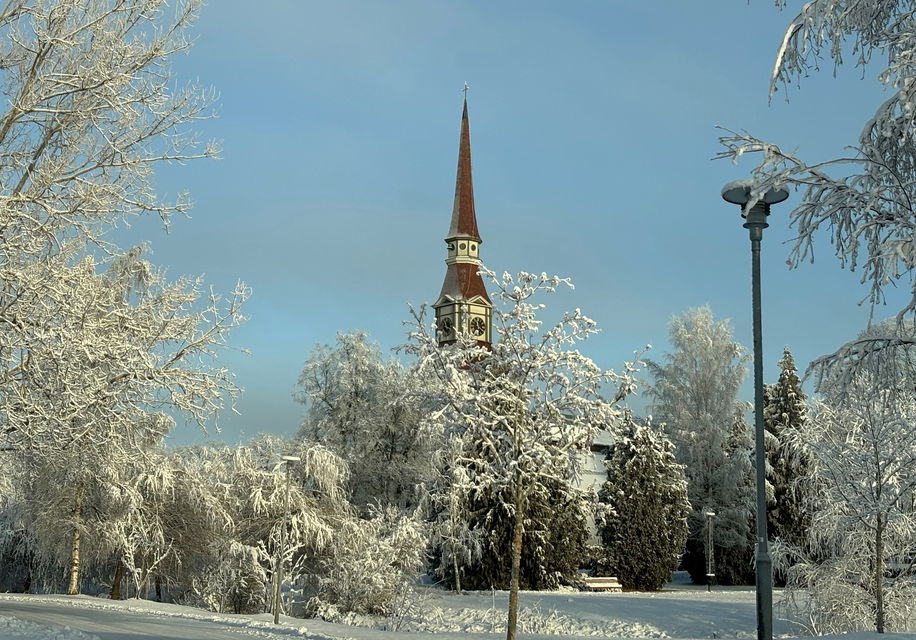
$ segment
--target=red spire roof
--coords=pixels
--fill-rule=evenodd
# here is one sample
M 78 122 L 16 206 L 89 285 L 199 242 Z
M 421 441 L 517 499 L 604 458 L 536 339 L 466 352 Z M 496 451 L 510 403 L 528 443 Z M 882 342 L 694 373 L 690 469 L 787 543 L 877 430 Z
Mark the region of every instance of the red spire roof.
M 479 296 L 488 303 L 491 303 L 482 278 L 479 274 L 480 264 L 457 263 L 448 266 L 446 274 L 440 294 L 440 301 L 447 297 L 456 301 L 467 301 Z
M 470 140 L 468 112 L 466 96 L 465 96 L 461 126 L 455 196 L 450 228 L 447 238 L 462 237 L 472 238 L 480 242 L 480 238 L 477 225 L 474 201 L 472 178 Z

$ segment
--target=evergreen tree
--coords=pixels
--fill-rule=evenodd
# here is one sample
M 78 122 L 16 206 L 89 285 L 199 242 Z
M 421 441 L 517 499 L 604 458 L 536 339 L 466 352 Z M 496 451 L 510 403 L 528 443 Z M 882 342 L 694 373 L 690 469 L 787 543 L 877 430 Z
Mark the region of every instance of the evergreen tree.
M 812 519 L 806 506 L 807 490 L 807 469 L 809 462 L 803 449 L 793 445 L 799 431 L 803 428 L 807 418 L 806 398 L 802 390 L 795 363 L 790 351 L 787 346 L 779 363 L 781 372 L 777 383 L 766 386 L 765 393 L 764 420 L 767 456 L 768 502 L 767 526 L 770 539 L 779 539 L 798 547 L 804 547 Z
M 687 518 L 691 511 L 684 468 L 675 461 L 673 444 L 665 437 L 648 426 L 639 425 L 630 415 L 623 432 L 616 441 L 605 462 L 607 469 L 607 482 L 602 486 L 599 497 L 607 512 L 599 531 L 604 546 L 623 588 L 652 591 L 660 589 L 671 578 L 671 571 L 678 567 L 688 533 Z
M 589 529 L 587 514 L 590 504 L 583 494 L 564 483 L 548 481 L 537 487 L 528 501 L 520 562 L 519 587 L 528 590 L 549 590 L 574 582 L 580 565 L 586 555 Z M 461 567 L 461 587 L 474 590 L 507 589 L 510 583 L 511 569 L 511 557 L 505 553 L 512 543 L 514 524 L 511 506 L 506 495 L 481 493 L 471 500 L 468 527 L 484 533 L 479 557 Z M 443 562 L 441 573 L 449 586 L 454 586 L 454 568 Z
M 752 553 L 753 471 L 750 459 L 751 442 L 750 431 L 742 417 L 749 406 L 736 398 L 747 371 L 745 349 L 732 339 L 732 332 L 727 321 L 715 322 L 710 307 L 700 307 L 673 318 L 670 327 L 670 341 L 675 350 L 661 363 L 648 361 L 647 365 L 654 379 L 648 390 L 655 418 L 661 422 L 676 448 L 678 462 L 685 465 L 689 497 L 693 510 L 688 518 L 689 534 L 683 565 L 698 584 L 706 582 L 705 512 L 712 511 L 717 514 L 714 538 L 714 554 L 717 580 L 723 584 L 750 583 L 753 579 Z

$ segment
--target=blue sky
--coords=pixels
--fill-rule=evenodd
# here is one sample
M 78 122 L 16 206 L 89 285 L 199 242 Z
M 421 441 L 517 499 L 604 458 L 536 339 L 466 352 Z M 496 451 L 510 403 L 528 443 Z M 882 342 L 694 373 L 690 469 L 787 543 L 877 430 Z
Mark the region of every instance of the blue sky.
M 223 360 L 246 389 L 237 416 L 226 414 L 214 439 L 236 442 L 263 432 L 294 434 L 304 409 L 290 398 L 301 366 L 315 343 L 332 343 L 338 331 L 366 330 L 385 350 L 404 342 L 407 305 L 434 301 L 444 276 L 445 234 L 451 216 L 463 82 L 468 84 L 476 202 L 484 261 L 494 270 L 549 272 L 572 278 L 577 289 L 550 302 L 556 310 L 579 307 L 604 329 L 581 349 L 604 367 L 616 368 L 643 344 L 653 343 L 652 359 L 664 356 L 669 318 L 689 308 L 709 303 L 717 317 L 731 318 L 737 341 L 751 346 L 749 245 L 736 208 L 719 199 L 723 183 L 748 176 L 753 160 L 737 164 L 711 159 L 719 150 L 716 125 L 748 130 L 814 161 L 842 153 L 883 97 L 875 77 L 848 66 L 833 74 L 832 63 L 789 94 L 767 102 L 768 79 L 776 49 L 797 2 L 781 13 L 770 1 L 707 0 L 642 3 L 601 0 L 404 1 L 276 0 L 262 3 L 216 0 L 202 10 L 195 48 L 175 61 L 175 77 L 214 86 L 220 92 L 218 118 L 200 124 L 201 135 L 222 140 L 224 160 L 166 167 L 158 172 L 157 187 L 166 194 L 188 189 L 196 204 L 190 218 L 176 220 L 168 236 L 156 220 L 139 220 L 116 234 L 122 245 L 147 241 L 170 274 L 204 275 L 208 284 L 227 293 L 238 279 L 253 287 L 248 323 L 235 332 Z M 869 311 L 856 303 L 867 294 L 855 275 L 842 271 L 824 243 L 814 264 L 789 271 L 786 214 L 799 197 L 774 208 L 764 240 L 763 284 L 765 375 L 772 382 L 784 344 L 791 347 L 801 367 L 853 337 L 865 324 Z M 183 444 L 204 438 L 191 427 L 179 426 L 169 442 Z

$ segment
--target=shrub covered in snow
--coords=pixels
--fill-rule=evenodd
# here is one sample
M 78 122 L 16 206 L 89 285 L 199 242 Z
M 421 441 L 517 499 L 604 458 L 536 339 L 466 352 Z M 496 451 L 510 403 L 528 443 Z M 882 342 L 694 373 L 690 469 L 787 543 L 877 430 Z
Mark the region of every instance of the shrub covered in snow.
M 258 548 L 231 541 L 222 554 L 199 575 L 192 579 L 193 595 L 207 608 L 218 613 L 253 613 L 265 611 L 269 605 L 267 596 L 270 577 L 263 561 L 263 555 Z
M 316 592 L 307 604 L 308 611 L 316 616 L 335 618 L 340 612 L 351 612 L 359 614 L 392 615 L 409 604 L 414 585 L 425 562 L 426 536 L 422 523 L 391 508 L 376 511 L 369 519 L 349 518 L 340 523 L 326 552 L 318 558 Z

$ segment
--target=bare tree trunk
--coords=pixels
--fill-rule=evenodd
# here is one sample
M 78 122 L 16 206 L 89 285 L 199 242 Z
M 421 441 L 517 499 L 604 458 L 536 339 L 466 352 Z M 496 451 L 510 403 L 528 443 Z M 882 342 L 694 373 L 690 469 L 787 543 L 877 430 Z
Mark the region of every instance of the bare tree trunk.
M 147 580 L 148 582 L 148 569 L 147 571 L 142 563 L 138 570 L 138 574 L 141 578 L 136 582 L 134 595 L 135 599 L 142 599 L 144 590 L 146 593 L 146 598 L 149 599 L 149 594 Z
M 459 570 L 459 566 L 457 561 L 457 557 L 453 549 L 453 565 L 455 576 L 455 589 L 457 594 L 462 594 L 461 586 Z
M 79 591 L 80 563 L 81 523 L 81 519 L 84 497 L 84 488 L 81 483 L 77 488 L 72 511 L 73 533 L 71 544 L 70 573 L 68 591 L 68 595 L 77 595 Z
M 884 546 L 883 542 L 884 524 L 883 516 L 879 513 L 877 516 L 877 522 L 875 530 L 875 587 L 876 605 L 875 626 L 877 633 L 885 633 L 884 588 Z
M 508 620 L 507 627 L 507 640 L 515 640 L 517 632 L 520 565 L 524 527 L 525 506 L 519 491 L 517 488 L 516 493 L 516 517 L 514 526 L 512 550 Z
M 114 576 L 110 595 L 110 599 L 117 600 L 121 600 L 121 584 L 123 579 L 124 567 L 123 562 L 119 559 L 117 563 Z
M 162 591 L 161 576 L 157 573 L 154 580 L 155 586 L 156 602 L 162 602 Z

